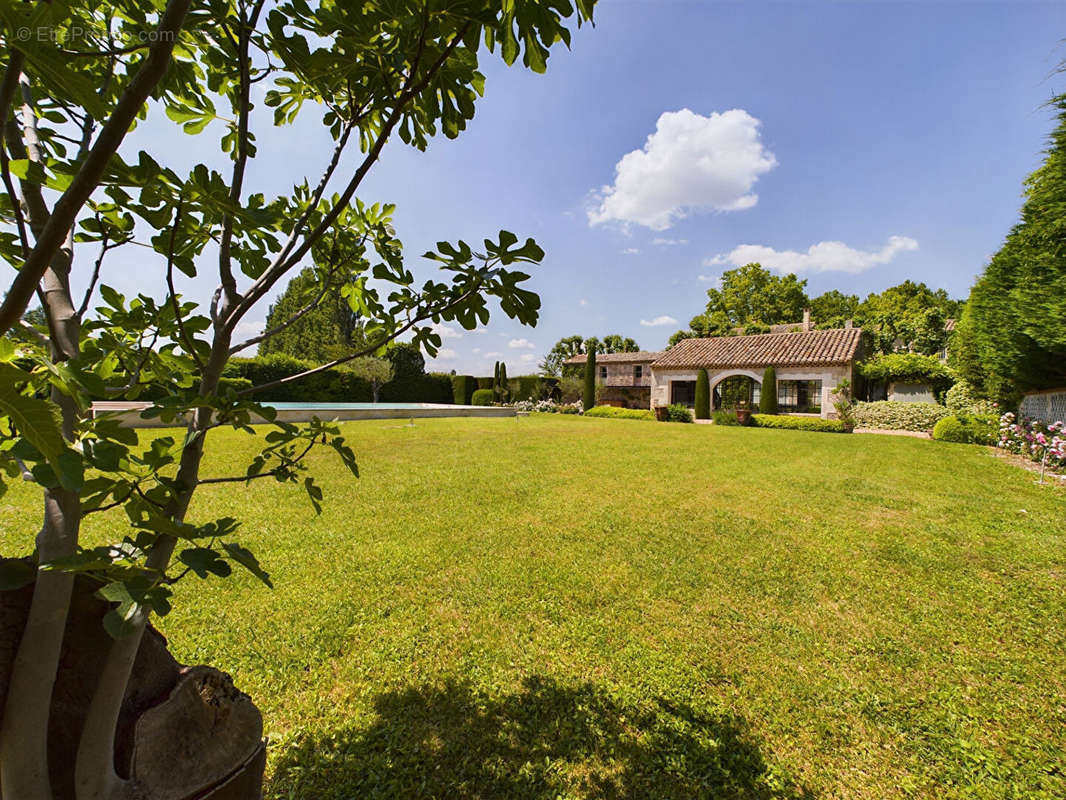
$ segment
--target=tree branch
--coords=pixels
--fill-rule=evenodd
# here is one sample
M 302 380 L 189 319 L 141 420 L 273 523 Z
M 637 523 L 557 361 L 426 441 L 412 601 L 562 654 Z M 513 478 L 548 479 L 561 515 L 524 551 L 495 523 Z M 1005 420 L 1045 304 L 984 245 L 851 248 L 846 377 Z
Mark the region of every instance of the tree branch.
M 67 188 L 57 202 L 49 219 L 0 306 L 0 334 L 8 331 L 23 314 L 40 280 L 55 254 L 62 246 L 80 210 L 98 185 L 111 158 L 116 152 L 151 92 L 163 78 L 169 64 L 177 36 L 184 24 L 192 0 L 169 0 L 155 32 L 156 37 L 143 63 L 120 97 L 108 120 L 102 127 L 94 144 Z
M 273 477 L 283 469 L 298 464 L 310 451 L 315 446 L 316 441 L 312 440 L 302 452 L 294 458 L 286 461 L 269 471 L 253 475 L 220 477 L 214 478 L 198 479 L 198 485 L 248 482 L 255 479 Z
M 183 203 L 183 198 L 179 197 L 174 220 L 169 238 L 166 271 L 166 279 L 170 301 L 173 309 L 180 337 L 185 348 L 199 368 L 203 371 L 204 365 L 194 347 L 191 340 L 186 331 L 174 282 L 173 273 L 175 249 L 176 233 L 181 218 Z
M 258 335 L 230 347 L 229 352 L 231 356 L 247 348 L 257 344 L 281 332 L 296 322 L 319 305 L 328 292 L 329 288 L 329 275 L 323 282 L 323 288 L 312 301 L 295 313 L 282 323 Z
M 473 286 L 457 298 L 438 308 L 428 309 L 418 314 L 394 332 L 376 343 L 361 350 L 299 373 L 281 378 L 258 386 L 254 386 L 237 392 L 237 396 L 252 394 L 266 389 L 296 381 L 327 370 L 375 352 L 418 324 L 432 317 L 443 313 L 463 302 L 475 293 L 480 288 L 482 281 L 478 280 Z
M 298 246 L 291 246 L 298 234 L 298 228 L 294 229 L 286 246 L 275 259 L 274 263 L 252 286 L 226 323 L 231 326 L 236 324 L 244 313 L 268 291 L 278 279 L 294 266 L 326 232 L 343 210 L 347 207 L 366 174 L 377 160 L 383 147 L 411 99 L 425 88 L 442 67 L 464 36 L 471 23 L 468 21 L 455 35 L 420 81 L 414 82 L 424 43 L 425 24 L 419 42 L 416 59 L 400 93 L 393 111 L 379 132 L 371 148 L 336 202 L 312 232 L 308 234 Z

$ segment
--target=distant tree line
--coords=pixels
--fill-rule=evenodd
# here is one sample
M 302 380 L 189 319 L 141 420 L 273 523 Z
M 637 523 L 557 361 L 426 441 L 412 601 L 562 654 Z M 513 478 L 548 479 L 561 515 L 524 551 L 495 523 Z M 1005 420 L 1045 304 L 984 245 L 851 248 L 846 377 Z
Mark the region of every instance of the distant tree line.
M 669 346 L 687 338 L 737 335 L 769 332 L 770 326 L 802 322 L 804 309 L 809 309 L 816 329 L 842 328 L 849 320 L 869 334 L 873 353 L 887 353 L 902 350 L 932 355 L 943 349 L 950 335 L 945 323 L 960 314 L 964 302 L 951 299 L 943 289 L 934 290 L 909 280 L 878 293 L 871 293 L 864 299 L 834 289 L 814 297 L 807 296 L 805 281 L 792 274 L 777 276 L 756 262 L 724 272 L 719 286 L 707 290 L 708 301 L 705 311 L 690 320 L 688 329 L 679 330 L 670 337 Z

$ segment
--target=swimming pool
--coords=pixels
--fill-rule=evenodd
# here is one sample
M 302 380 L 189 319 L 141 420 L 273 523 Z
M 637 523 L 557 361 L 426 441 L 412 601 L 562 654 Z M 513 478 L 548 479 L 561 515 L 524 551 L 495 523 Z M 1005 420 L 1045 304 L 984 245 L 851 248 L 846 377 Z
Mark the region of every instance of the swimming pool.
M 277 420 L 288 422 L 306 422 L 316 416 L 324 420 L 352 421 L 357 420 L 456 417 L 512 417 L 516 415 L 513 408 L 505 407 L 418 403 L 331 403 L 269 402 L 265 404 L 277 410 Z M 158 419 L 143 419 L 140 413 L 152 404 L 145 402 L 126 402 L 110 401 L 92 403 L 93 416 L 105 413 L 115 414 L 122 425 L 130 427 L 164 427 Z M 253 424 L 266 422 L 262 418 L 253 417 Z

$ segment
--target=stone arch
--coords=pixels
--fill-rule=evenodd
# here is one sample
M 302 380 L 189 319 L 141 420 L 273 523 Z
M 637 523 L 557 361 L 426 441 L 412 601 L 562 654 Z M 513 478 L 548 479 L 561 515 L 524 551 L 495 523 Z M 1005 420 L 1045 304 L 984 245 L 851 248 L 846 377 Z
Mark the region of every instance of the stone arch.
M 755 402 L 754 393 L 757 388 L 761 393 L 761 382 L 762 374 L 753 370 L 735 369 L 720 372 L 711 376 L 711 383 L 710 387 L 712 406 L 715 410 L 722 408 L 722 400 L 720 388 L 722 383 L 732 378 L 745 378 L 751 382 L 749 390 L 749 399 L 754 406 Z

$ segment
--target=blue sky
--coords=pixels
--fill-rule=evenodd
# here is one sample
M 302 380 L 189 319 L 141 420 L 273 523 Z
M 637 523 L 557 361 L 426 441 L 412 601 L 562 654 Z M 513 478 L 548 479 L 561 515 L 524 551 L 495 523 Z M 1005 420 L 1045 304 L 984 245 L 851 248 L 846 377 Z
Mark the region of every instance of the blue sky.
M 1053 70 L 1065 53 L 1059 41 L 1066 32 L 1066 3 L 740 3 L 603 0 L 595 28 L 582 28 L 569 52 L 557 48 L 540 76 L 485 55 L 486 93 L 468 130 L 457 140 L 436 139 L 424 154 L 393 141 L 359 194 L 365 200 L 397 203 L 396 226 L 414 266 L 426 276 L 417 256 L 439 239 L 478 241 L 502 228 L 536 238 L 548 255 L 531 282 L 544 303 L 538 327 L 525 329 L 497 313 L 484 333 L 452 332 L 432 368 L 484 374 L 496 358 L 506 359 L 510 375 L 531 371 L 556 339 L 568 334 L 632 336 L 645 349 L 657 349 L 705 305 L 705 291 L 723 270 L 757 252 L 779 270 L 802 269 L 811 295 L 833 288 L 862 295 L 911 278 L 961 297 L 1017 217 L 1023 178 L 1037 166 L 1053 118 L 1045 102 L 1066 84 Z M 292 128 L 259 131 L 260 153 L 251 172 L 253 189 L 278 194 L 304 175 L 318 175 L 329 141 L 309 122 Z M 214 159 L 215 136 L 185 137 L 165 125 L 148 125 L 131 137 L 131 147 L 146 137 L 174 139 L 181 164 Z M 139 269 L 133 254 L 123 255 L 108 282 L 127 291 L 161 292 L 155 271 Z M 213 285 L 200 279 L 183 288 L 195 299 L 207 300 Z M 266 306 L 245 327 L 250 332 L 265 318 Z

